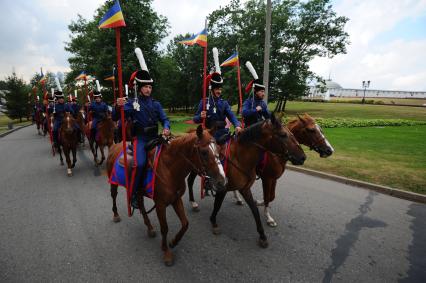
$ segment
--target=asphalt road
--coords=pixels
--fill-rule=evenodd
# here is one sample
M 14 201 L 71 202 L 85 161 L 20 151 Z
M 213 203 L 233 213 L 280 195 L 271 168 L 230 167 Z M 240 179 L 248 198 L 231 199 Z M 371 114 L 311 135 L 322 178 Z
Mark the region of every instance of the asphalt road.
M 426 206 L 315 177 L 289 171 L 280 180 L 276 199 L 272 206 L 272 214 L 278 223 L 276 228 L 265 227 L 269 242 L 268 249 L 261 249 L 256 245 L 257 234 L 252 216 L 247 206 L 236 206 L 229 194 L 217 219 L 223 233 L 218 236 L 212 234 L 208 218 L 213 206 L 212 197 L 200 201 L 201 212 L 191 212 L 186 194 L 184 198 L 190 223 L 188 231 L 179 245 L 174 249 L 175 265 L 169 268 L 163 264 L 159 233 L 156 238 L 148 238 L 141 216 L 126 217 L 124 189 L 120 190 L 118 203 L 123 222 L 113 224 L 109 188 L 104 170 L 94 167 L 88 149 L 80 150 L 74 176 L 67 177 L 65 168 L 60 166 L 58 157 L 51 157 L 48 139 L 37 135 L 32 125 L 0 139 L 0 282 L 81 282 L 128 282 L 132 281 L 197 282 L 370 282 L 426 282 Z M 172 209 L 168 208 L 170 236 L 178 230 L 180 224 Z M 256 182 L 254 192 L 257 197 L 261 196 L 260 183 Z M 158 232 L 158 222 L 154 212 L 151 218 Z

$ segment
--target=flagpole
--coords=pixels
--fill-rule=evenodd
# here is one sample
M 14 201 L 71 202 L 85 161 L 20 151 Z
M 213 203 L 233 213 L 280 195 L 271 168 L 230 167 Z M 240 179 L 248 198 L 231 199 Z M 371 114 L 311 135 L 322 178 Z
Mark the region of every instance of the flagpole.
M 128 216 L 131 217 L 131 207 L 130 205 L 131 193 L 132 188 L 129 188 L 128 183 L 128 175 L 127 160 L 126 127 L 124 115 L 124 106 L 121 106 L 121 117 L 122 133 L 123 155 L 124 159 L 125 177 L 125 183 L 127 195 L 127 200 Z M 119 96 L 121 100 L 123 98 L 122 77 L 121 55 L 120 32 L 120 27 L 115 28 L 116 42 L 117 56 L 118 78 L 118 84 Z
M 203 57 L 204 55 L 203 66 L 203 90 L 202 95 L 203 93 L 202 101 L 203 99 L 203 111 L 206 111 L 206 93 L 207 89 L 206 82 L 207 64 L 207 56 L 208 40 L 206 40 L 206 45 L 204 48 L 204 52 Z M 207 33 L 207 17 L 205 21 L 205 25 L 206 35 Z M 205 118 L 203 118 L 202 123 L 204 129 L 205 127 Z
M 241 86 L 240 69 L 240 62 L 239 57 L 238 46 L 236 46 L 236 50 L 238 58 L 237 61 L 237 77 L 238 83 L 239 99 L 240 107 L 239 106 L 240 113 L 238 113 L 242 116 L 242 106 L 243 108 L 242 101 L 242 91 Z M 244 121 L 243 116 L 242 118 L 242 125 L 244 129 Z

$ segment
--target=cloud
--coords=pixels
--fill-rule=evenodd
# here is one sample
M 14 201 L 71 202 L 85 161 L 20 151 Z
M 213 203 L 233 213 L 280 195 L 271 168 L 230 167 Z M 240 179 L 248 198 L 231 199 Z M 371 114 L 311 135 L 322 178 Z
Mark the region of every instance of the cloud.
M 425 77 L 426 67 L 422 62 L 426 62 L 426 32 L 422 39 L 404 39 L 407 34 L 392 34 L 396 27 L 408 19 L 414 19 L 425 15 L 426 9 L 426 1 L 411 0 L 390 2 L 385 0 L 365 1 L 359 1 L 341 0 L 335 7 L 338 14 L 346 16 L 350 19 L 347 25 L 346 29 L 350 36 L 351 44 L 348 48 L 347 54 L 337 56 L 332 59 L 316 58 L 311 64 L 312 70 L 326 78 L 331 71 L 331 79 L 348 88 L 361 88 L 362 80 L 372 80 L 371 88 L 378 89 L 409 90 L 426 91 Z M 412 27 L 408 25 L 404 27 L 403 32 L 409 33 Z M 389 33 L 393 35 L 389 38 L 383 40 L 383 35 Z

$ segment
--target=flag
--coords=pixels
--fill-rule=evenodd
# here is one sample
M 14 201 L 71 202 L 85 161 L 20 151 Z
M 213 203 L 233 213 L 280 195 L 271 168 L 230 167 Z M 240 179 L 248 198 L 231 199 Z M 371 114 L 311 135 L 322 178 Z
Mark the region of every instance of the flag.
M 85 71 L 83 71 L 79 74 L 81 75 L 79 75 L 74 79 L 77 80 L 85 80 L 87 79 L 87 75 L 86 75 Z
M 114 76 L 110 76 L 104 79 L 106 81 L 114 81 L 115 79 L 115 77 Z
M 192 45 L 197 44 L 203 47 L 206 47 L 207 45 L 207 29 L 204 29 L 199 33 L 189 38 L 178 42 L 179 43 L 192 46 Z
M 237 51 L 227 59 L 220 65 L 221 67 L 230 66 L 237 66 L 239 58 L 238 55 Z
M 120 5 L 118 0 L 116 0 L 114 4 L 108 11 L 104 16 L 100 22 L 98 28 L 113 28 L 122 27 L 126 26 L 122 12 Z
M 45 76 L 47 75 L 43 76 L 43 73 L 41 73 L 42 76 L 39 82 L 40 84 L 44 84 L 47 80 L 47 76 Z

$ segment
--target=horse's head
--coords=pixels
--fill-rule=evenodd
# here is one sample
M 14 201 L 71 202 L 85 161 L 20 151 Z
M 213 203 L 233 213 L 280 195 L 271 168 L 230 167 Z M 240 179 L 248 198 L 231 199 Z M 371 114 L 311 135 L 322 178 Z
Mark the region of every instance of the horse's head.
M 64 115 L 62 122 L 61 127 L 64 131 L 70 132 L 74 131 L 74 126 L 75 120 L 72 115 L 71 113 L 67 112 Z
M 306 155 L 294 136 L 289 130 L 289 129 L 283 126 L 280 120 L 276 118 L 274 114 L 273 114 L 270 119 L 265 120 L 252 125 L 244 130 L 239 139 L 241 142 L 249 141 L 262 148 L 282 158 L 291 162 L 296 165 L 302 165 L 306 159 Z
M 202 125 L 199 125 L 196 131 L 197 138 L 194 147 L 196 150 L 195 164 L 200 168 L 202 173 L 206 175 L 206 177 L 210 179 L 209 181 L 212 185 L 213 189 L 217 191 L 221 191 L 225 190 L 227 180 L 225 176 L 224 170 L 219 158 L 219 151 L 215 140 L 208 130 L 203 130 Z
M 324 135 L 320 127 L 312 117 L 305 113 L 303 117 L 298 115 L 297 119 L 289 123 L 289 126 L 299 142 L 305 145 L 319 153 L 320 157 L 324 158 L 330 156 L 335 151 Z

